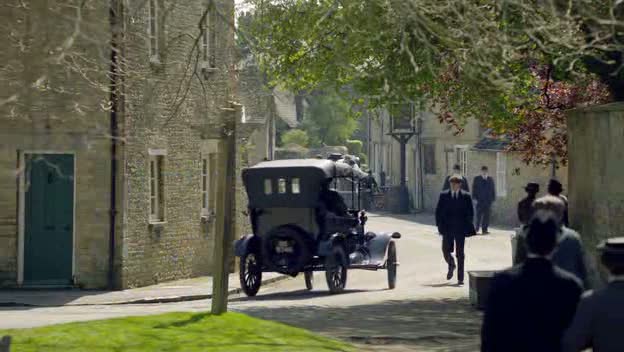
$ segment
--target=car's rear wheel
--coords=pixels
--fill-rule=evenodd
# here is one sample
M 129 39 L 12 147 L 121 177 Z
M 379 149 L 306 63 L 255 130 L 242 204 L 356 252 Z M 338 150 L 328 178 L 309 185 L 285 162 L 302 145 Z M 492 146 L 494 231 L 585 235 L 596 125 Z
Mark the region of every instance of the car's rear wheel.
M 260 259 L 257 253 L 253 252 L 249 252 L 240 258 L 240 264 L 239 277 L 242 290 L 248 296 L 252 297 L 256 295 L 261 285 L 262 277 L 262 269 Z
M 347 258 L 344 250 L 342 246 L 338 245 L 333 247 L 331 253 L 325 257 L 325 263 L 326 271 L 325 271 L 327 283 L 330 293 L 334 294 L 342 292 L 346 286 L 347 276 Z
M 307 290 L 311 290 L 313 289 L 314 281 L 314 273 L 311 271 L 306 271 L 305 273 L 304 271 L 304 276 L 306 288 Z
M 387 266 L 388 284 L 389 289 L 394 289 L 396 285 L 397 268 L 398 264 L 397 259 L 396 245 L 394 241 L 391 241 L 388 246 L 388 252 L 386 266 Z

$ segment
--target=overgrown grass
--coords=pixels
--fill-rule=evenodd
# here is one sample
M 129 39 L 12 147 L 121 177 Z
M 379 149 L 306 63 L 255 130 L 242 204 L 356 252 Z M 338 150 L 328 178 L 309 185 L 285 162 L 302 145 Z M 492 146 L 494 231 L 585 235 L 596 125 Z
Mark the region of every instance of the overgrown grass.
M 43 352 L 54 351 L 64 352 L 71 351 L 87 351 L 91 352 L 108 351 L 140 352 L 147 351 L 226 351 L 230 352 L 243 351 L 356 351 L 350 345 L 315 335 L 308 331 L 269 321 L 257 319 L 239 313 L 228 313 L 221 316 L 213 316 L 209 314 L 172 313 L 161 315 L 104 320 L 58 325 L 29 329 L 0 330 L 0 336 L 11 335 L 13 339 L 11 347 L 12 352 L 39 351 Z

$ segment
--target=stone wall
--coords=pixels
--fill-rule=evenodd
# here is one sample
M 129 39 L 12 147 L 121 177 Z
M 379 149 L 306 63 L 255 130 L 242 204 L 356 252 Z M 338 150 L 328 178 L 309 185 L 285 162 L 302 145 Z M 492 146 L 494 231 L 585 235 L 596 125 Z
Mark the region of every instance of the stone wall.
M 61 152 L 74 154 L 76 170 L 75 176 L 74 274 L 77 285 L 89 288 L 105 286 L 107 282 L 108 258 L 110 167 L 109 110 L 105 107 L 108 96 L 108 58 L 110 33 L 108 2 L 87 0 L 79 13 L 63 1 L 35 1 L 23 0 L 20 7 L 8 1 L 0 2 L 0 18 L 3 28 L 0 38 L 0 61 L 3 67 L 0 71 L 0 164 L 0 286 L 13 286 L 17 285 L 19 196 L 18 179 L 24 175 L 19 154 L 25 152 Z M 75 32 L 78 23 L 80 32 Z
M 614 103 L 596 107 L 573 110 L 568 112 L 568 120 L 569 188 L 570 214 L 571 226 L 579 231 L 586 247 L 595 259 L 595 246 L 603 239 L 624 235 L 624 188 L 621 181 L 624 170 L 624 103 Z
M 181 2 L 166 0 L 160 5 L 167 9 L 160 19 L 163 30 L 158 61 L 150 58 L 144 32 L 147 27 L 147 10 L 143 3 L 131 3 L 128 13 L 135 16 L 127 24 L 126 42 L 127 64 L 135 74 L 126 79 L 126 99 L 125 144 L 127 195 L 119 262 L 120 272 L 119 287 L 136 287 L 169 280 L 211 274 L 214 232 L 201 224 L 201 171 L 202 145 L 207 141 L 220 139 L 224 112 L 235 92 L 233 82 L 233 0 L 214 1 L 216 7 L 210 10 L 215 40 L 210 48 L 215 57 L 214 69 L 202 70 L 201 34 L 198 25 L 206 7 L 206 1 Z M 166 151 L 164 176 L 165 224 L 155 227 L 149 225 L 149 204 L 148 149 L 161 149 Z

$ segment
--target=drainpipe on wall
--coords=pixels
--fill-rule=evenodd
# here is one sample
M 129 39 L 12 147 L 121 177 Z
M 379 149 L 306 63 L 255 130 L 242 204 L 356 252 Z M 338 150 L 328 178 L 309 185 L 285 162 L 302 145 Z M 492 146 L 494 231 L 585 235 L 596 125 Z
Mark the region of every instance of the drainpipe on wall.
M 117 151 L 119 134 L 118 123 L 118 113 L 122 111 L 123 104 L 121 91 L 122 81 L 120 76 L 119 61 L 121 46 L 121 42 L 120 38 L 123 34 L 121 25 L 123 20 L 123 8 L 122 1 L 116 0 L 110 0 L 109 18 L 112 33 L 111 34 L 110 79 L 110 95 L 111 107 L 110 116 L 111 162 L 110 175 L 111 179 L 110 188 L 110 198 L 109 221 L 110 225 L 109 240 L 108 287 L 112 290 L 115 286 L 115 264 L 116 230 L 117 211 L 116 207 L 117 199 L 117 178 L 118 164 Z

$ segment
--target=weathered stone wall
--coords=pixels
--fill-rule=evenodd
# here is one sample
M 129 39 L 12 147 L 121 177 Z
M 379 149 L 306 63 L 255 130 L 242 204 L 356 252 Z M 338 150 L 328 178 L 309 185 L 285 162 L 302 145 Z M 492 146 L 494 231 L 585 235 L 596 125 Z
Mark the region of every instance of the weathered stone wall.
M 162 2 L 163 9 L 160 19 L 163 31 L 158 62 L 150 59 L 145 35 L 147 26 L 147 8 L 140 3 L 131 3 L 128 13 L 134 17 L 127 22 L 126 49 L 129 70 L 138 73 L 126 79 L 126 171 L 128 195 L 126 207 L 119 264 L 121 268 L 120 287 L 141 286 L 169 280 L 209 274 L 211 270 L 214 233 L 204 228 L 201 221 L 201 147 L 205 139 L 219 139 L 225 109 L 234 94 L 233 78 L 233 1 L 215 1 L 213 29 L 215 33 L 211 49 L 215 56 L 215 68 L 209 71 L 202 71 L 199 22 L 208 2 L 203 1 L 181 2 L 167 0 Z M 149 213 L 148 152 L 149 148 L 166 150 L 164 178 L 165 190 L 165 222 L 158 231 L 149 225 Z
M 108 269 L 108 256 L 110 164 L 109 113 L 106 108 L 108 81 L 107 76 L 110 32 L 108 2 L 86 1 L 80 11 L 67 5 L 65 1 L 25 1 L 3 1 L 0 5 L 0 20 L 3 28 L 0 35 L 0 61 L 3 67 L 0 71 L 0 164 L 0 286 L 14 286 L 17 282 L 19 197 L 18 180 L 23 174 L 18 158 L 19 152 L 61 152 L 74 154 L 76 168 L 74 246 L 75 279 L 79 286 L 90 288 L 106 286 Z
M 595 247 L 603 239 L 624 235 L 624 188 L 621 181 L 624 170 L 624 103 L 615 103 L 596 107 L 573 110 L 568 113 L 569 188 L 570 214 L 571 226 L 579 231 L 586 247 L 595 259 Z

